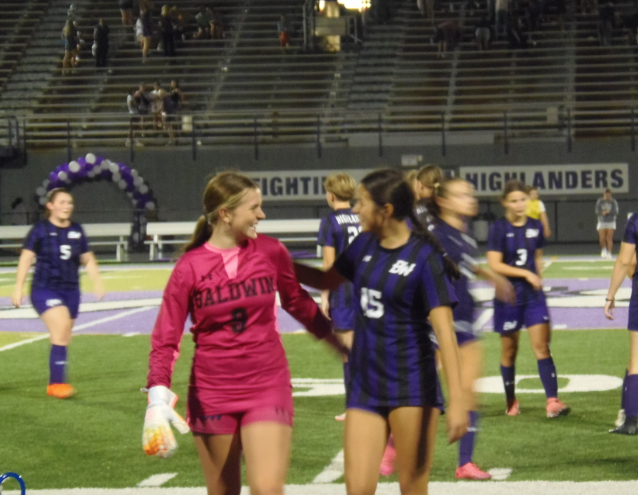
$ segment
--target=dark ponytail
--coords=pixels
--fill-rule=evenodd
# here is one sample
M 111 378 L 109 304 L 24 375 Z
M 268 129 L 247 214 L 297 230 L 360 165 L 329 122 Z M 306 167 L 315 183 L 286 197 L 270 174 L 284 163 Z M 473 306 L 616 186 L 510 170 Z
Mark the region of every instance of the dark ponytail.
M 361 185 L 367 190 L 374 203 L 380 207 L 390 204 L 394 207 L 393 217 L 399 221 L 409 219 L 413 224 L 413 232 L 425 242 L 431 245 L 438 254 L 442 256 L 444 264 L 444 271 L 449 278 L 456 279 L 460 278 L 460 273 L 456 265 L 446 252 L 436 237 L 431 234 L 420 222 L 414 210 L 414 194 L 412 189 L 401 172 L 391 169 L 382 169 L 369 174 L 361 181 Z

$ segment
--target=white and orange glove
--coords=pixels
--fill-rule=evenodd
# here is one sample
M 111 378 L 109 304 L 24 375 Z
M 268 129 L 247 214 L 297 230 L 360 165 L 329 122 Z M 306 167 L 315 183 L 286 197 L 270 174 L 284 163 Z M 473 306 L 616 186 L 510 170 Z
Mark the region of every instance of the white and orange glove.
M 142 440 L 143 448 L 146 454 L 166 458 L 171 457 L 176 451 L 178 446 L 170 425 L 171 424 L 182 434 L 188 433 L 191 430 L 185 420 L 178 414 L 173 409 L 178 398 L 178 396 L 165 386 L 154 386 L 149 389 L 148 394 L 148 405 L 145 417 Z

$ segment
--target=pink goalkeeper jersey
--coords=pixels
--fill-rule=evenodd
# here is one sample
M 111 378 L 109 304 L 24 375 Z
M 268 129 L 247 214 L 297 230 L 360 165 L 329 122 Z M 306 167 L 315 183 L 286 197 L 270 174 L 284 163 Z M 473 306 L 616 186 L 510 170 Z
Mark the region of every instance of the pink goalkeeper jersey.
M 260 234 L 256 240 L 249 239 L 244 246 L 228 250 L 215 249 L 207 243 L 184 254 L 177 263 L 167 285 L 158 317 L 151 338 L 152 347 L 149 360 L 148 387 L 163 385 L 170 387 L 173 368 L 178 357 L 185 320 L 189 313 L 193 323 L 191 330 L 196 347 L 191 376 L 189 394 L 204 395 L 207 414 L 226 414 L 257 406 L 268 396 L 268 390 L 290 388 L 290 374 L 283 346 L 276 325 L 276 290 L 280 294 L 281 306 L 319 338 L 331 332 L 331 326 L 309 294 L 299 285 L 294 272 L 290 255 L 284 246 L 275 239 Z

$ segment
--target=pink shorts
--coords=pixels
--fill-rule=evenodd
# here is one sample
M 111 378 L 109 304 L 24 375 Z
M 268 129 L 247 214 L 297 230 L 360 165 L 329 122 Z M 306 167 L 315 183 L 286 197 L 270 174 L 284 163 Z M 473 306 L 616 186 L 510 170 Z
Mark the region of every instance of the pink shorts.
M 215 415 L 203 415 L 189 418 L 189 422 L 191 429 L 194 433 L 218 435 L 231 435 L 239 432 L 240 428 L 249 424 L 259 422 L 273 422 L 293 427 L 293 412 L 287 408 L 272 406 L 261 406 L 243 412 Z

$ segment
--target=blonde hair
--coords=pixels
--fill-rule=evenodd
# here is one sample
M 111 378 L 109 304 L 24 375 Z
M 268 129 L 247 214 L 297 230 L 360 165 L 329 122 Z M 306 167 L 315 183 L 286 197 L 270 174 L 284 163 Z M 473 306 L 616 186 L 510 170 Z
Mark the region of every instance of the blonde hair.
M 69 191 L 66 189 L 61 187 L 59 188 L 55 188 L 49 191 L 46 196 L 47 200 L 46 204 L 53 203 L 58 195 L 62 193 L 66 194 L 73 198 Z M 51 218 L 51 210 L 45 206 L 44 213 L 44 218 Z
M 324 183 L 324 187 L 326 191 L 334 194 L 337 199 L 341 201 L 349 201 L 354 198 L 356 191 L 356 182 L 351 176 L 345 173 L 341 173 L 339 174 L 332 174 L 328 176 Z
M 418 170 L 411 170 L 404 173 L 404 175 L 405 179 L 413 190 L 414 190 L 414 185 L 417 179 L 418 174 Z
M 434 188 L 436 184 L 441 184 L 444 180 L 444 175 L 440 167 L 430 164 L 422 167 L 418 172 L 416 178 L 422 185 L 426 187 L 430 187 Z
M 202 245 L 211 237 L 213 229 L 219 218 L 219 210 L 223 208 L 232 210 L 238 206 L 249 189 L 258 189 L 257 185 L 253 180 L 246 176 L 237 172 L 227 171 L 219 174 L 209 181 L 204 191 L 203 204 L 203 209 L 204 213 L 198 220 L 194 231 L 190 240 L 187 245 L 183 248 L 183 252 L 187 252 Z

